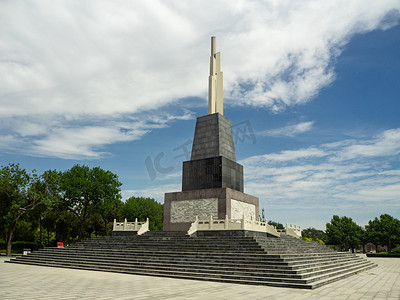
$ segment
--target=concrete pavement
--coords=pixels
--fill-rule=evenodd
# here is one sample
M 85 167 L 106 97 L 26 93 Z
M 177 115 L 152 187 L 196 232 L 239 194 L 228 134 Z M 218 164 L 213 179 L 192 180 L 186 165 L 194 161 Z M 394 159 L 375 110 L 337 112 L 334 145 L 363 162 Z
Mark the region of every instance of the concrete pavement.
M 377 263 L 379 267 L 355 275 L 343 280 L 312 290 L 307 290 L 221 283 L 132 275 L 92 271 L 45 267 L 4 263 L 8 258 L 0 256 L 0 299 L 230 299 L 323 299 L 400 299 L 400 259 L 392 258 L 374 258 L 370 260 Z

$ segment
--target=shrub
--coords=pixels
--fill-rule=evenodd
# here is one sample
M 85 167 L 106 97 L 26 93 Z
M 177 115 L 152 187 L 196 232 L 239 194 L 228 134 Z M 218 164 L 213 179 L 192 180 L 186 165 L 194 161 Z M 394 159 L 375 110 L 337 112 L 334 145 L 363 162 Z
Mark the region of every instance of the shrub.
M 34 242 L 20 241 L 16 241 L 12 243 L 12 250 L 22 250 L 26 248 L 30 248 L 32 250 L 36 250 L 38 249 L 38 245 Z
M 392 250 L 393 253 L 400 254 L 400 245 L 398 246 L 393 249 Z
M 392 258 L 396 257 L 400 258 L 400 254 L 391 253 L 387 253 L 381 252 L 383 253 L 366 253 L 367 257 L 385 257 L 389 258 L 388 257 Z
M 36 250 L 38 249 L 38 245 L 34 242 L 24 241 L 16 241 L 12 243 L 12 251 L 16 250 L 21 251 L 26 248 L 30 248 L 32 250 Z M 6 244 L 5 242 L 0 242 L 0 250 L 6 250 L 7 245 Z
M 314 238 L 306 237 L 304 235 L 303 240 L 310 241 L 312 241 L 317 242 L 323 245 L 325 245 L 325 244 L 322 240 L 318 238 Z

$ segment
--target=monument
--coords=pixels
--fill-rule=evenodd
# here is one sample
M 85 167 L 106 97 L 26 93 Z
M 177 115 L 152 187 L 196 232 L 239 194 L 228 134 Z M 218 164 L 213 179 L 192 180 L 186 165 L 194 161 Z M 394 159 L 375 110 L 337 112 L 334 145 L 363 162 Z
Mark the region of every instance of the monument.
M 257 220 L 259 206 L 257 198 L 244 193 L 243 176 L 243 167 L 236 162 L 231 123 L 223 114 L 222 72 L 220 70 L 220 54 L 216 52 L 214 36 L 212 40 L 210 65 L 208 115 L 197 118 L 191 160 L 183 162 L 182 191 L 165 194 L 164 213 L 164 231 L 149 231 L 149 219 L 143 222 L 114 221 L 113 236 L 95 236 L 65 248 L 48 248 L 12 259 L 9 263 L 16 263 L 123 273 L 166 277 L 282 287 L 312 289 L 369 269 L 377 265 L 351 253 L 337 253 L 320 243 L 301 240 L 301 228 L 286 225 L 285 230 L 278 230 L 269 224 Z
M 164 221 L 163 225 L 164 231 L 187 231 L 196 218 L 206 219 L 212 216 L 217 219 L 223 219 L 227 217 L 231 219 L 239 219 L 243 218 L 255 220 L 258 216 L 259 202 L 258 198 L 244 193 L 243 166 L 237 163 L 236 159 L 231 122 L 223 114 L 223 75 L 221 71 L 220 52 L 216 52 L 216 37 L 211 37 L 211 44 L 210 71 L 208 98 L 208 114 L 197 118 L 190 161 L 183 162 L 182 179 L 182 191 L 166 193 L 164 203 Z

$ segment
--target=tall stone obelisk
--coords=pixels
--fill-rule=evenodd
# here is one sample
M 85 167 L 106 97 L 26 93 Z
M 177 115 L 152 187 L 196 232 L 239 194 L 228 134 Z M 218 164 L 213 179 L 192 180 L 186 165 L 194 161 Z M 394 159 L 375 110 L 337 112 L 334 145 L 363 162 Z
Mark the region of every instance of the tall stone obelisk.
M 243 166 L 236 162 L 231 122 L 223 114 L 222 72 L 220 70 L 220 53 L 216 51 L 216 38 L 211 37 L 211 54 L 210 63 L 208 115 L 197 118 L 190 161 L 183 161 L 182 192 L 165 193 L 164 210 L 164 231 L 187 231 L 196 218 L 203 219 L 208 219 L 212 216 L 218 219 L 223 219 L 227 216 L 234 219 L 240 219 L 244 216 L 248 219 L 258 217 L 259 202 L 258 198 L 244 193 L 243 174 Z
M 210 68 L 209 85 L 209 89 L 208 100 L 209 98 L 208 114 L 212 114 L 216 112 L 223 115 L 223 72 L 220 71 L 220 52 L 216 53 L 216 37 L 211 37 L 211 45 Z

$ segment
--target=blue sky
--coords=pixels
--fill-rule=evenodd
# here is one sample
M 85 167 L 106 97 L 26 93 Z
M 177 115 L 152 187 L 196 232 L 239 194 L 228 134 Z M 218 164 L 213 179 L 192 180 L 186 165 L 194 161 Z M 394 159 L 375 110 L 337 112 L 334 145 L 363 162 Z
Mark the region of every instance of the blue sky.
M 2 1 L 0 8 L 0 164 L 17 163 L 29 170 L 68 169 L 75 164 L 85 164 L 110 170 L 119 175 L 124 199 L 132 195 L 152 197 L 163 203 L 163 193 L 181 190 L 181 166 L 191 148 L 196 117 L 207 114 L 207 88 L 211 35 L 217 36 L 217 51 L 221 51 L 222 69 L 224 73 L 224 115 L 232 121 L 238 162 L 245 167 L 245 192 L 260 198 L 260 208 L 264 208 L 267 219 L 323 229 L 334 214 L 351 217 L 360 225 L 385 212 L 400 219 L 400 3 L 396 1 L 339 1 L 330 1 L 140 1 L 133 3 L 120 1 Z

